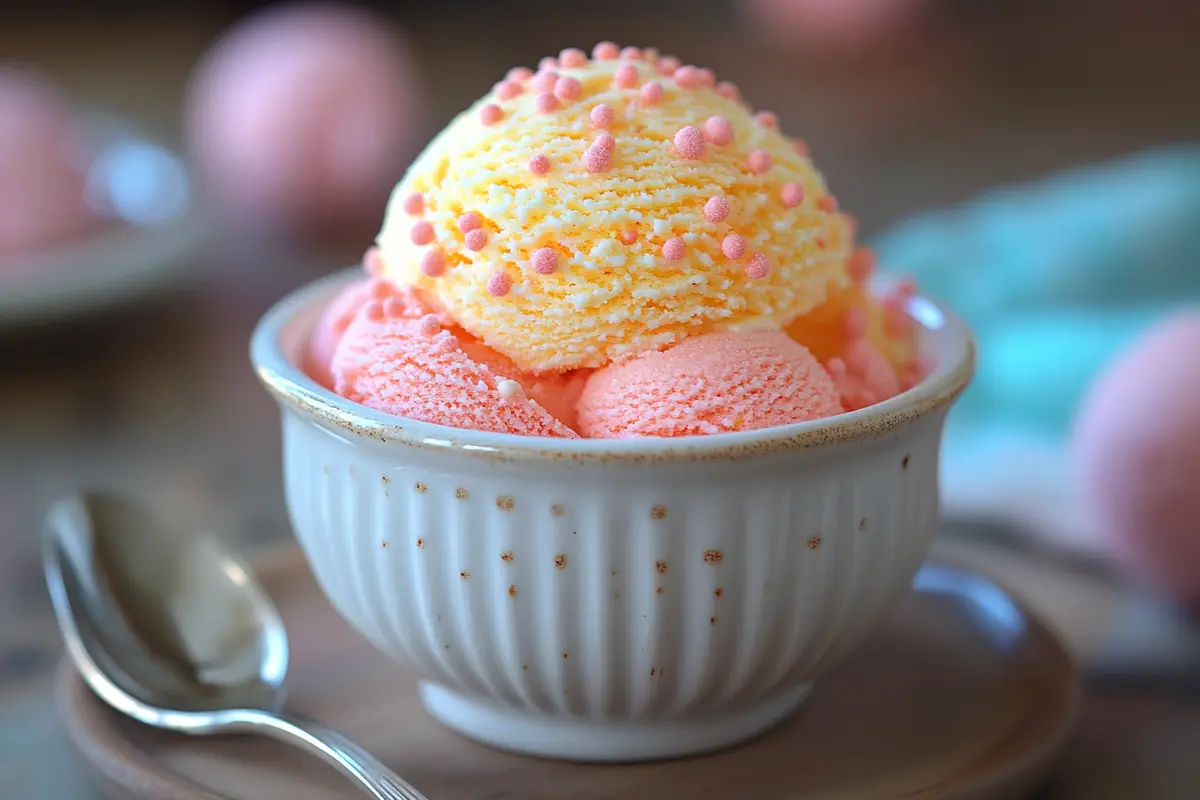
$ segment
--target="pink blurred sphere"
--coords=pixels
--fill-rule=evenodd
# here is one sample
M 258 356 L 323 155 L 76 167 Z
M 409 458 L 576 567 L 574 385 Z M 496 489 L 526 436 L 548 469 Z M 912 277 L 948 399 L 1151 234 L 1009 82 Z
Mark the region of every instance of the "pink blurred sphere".
M 1200 603 L 1200 319 L 1200 309 L 1177 314 L 1151 330 L 1116 359 L 1090 389 L 1082 403 L 1073 434 L 1073 463 L 1082 496 L 1103 540 L 1123 566 L 1176 599 L 1191 603 Z
M 741 0 L 744 11 L 763 33 L 780 44 L 799 45 L 809 51 L 823 53 L 869 48 L 881 42 L 895 38 L 905 30 L 926 0 Z
M 365 10 L 343 5 L 301 4 L 269 9 L 238 24 L 213 46 L 196 68 L 186 102 L 185 127 L 189 150 L 219 209 L 247 222 L 321 227 L 381 221 L 387 195 L 416 151 L 425 121 L 418 77 L 406 42 L 389 22 Z
M 84 131 L 68 102 L 45 77 L 25 70 L 0 69 L 0 257 L 26 254 L 71 240 L 89 231 L 100 220 L 85 203 L 87 153 Z

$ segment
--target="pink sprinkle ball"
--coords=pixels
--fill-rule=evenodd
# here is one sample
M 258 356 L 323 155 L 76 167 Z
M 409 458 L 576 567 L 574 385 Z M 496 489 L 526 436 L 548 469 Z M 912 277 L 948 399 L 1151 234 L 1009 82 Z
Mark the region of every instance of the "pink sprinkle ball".
M 512 100 L 522 94 L 523 88 L 519 82 L 512 80 L 507 80 L 497 84 L 495 91 L 498 99 L 502 101 Z
M 384 316 L 395 319 L 404 316 L 407 310 L 406 302 L 395 296 L 386 298 L 382 302 L 382 311 Z
M 722 242 L 722 253 L 728 258 L 732 260 L 740 260 L 744 255 L 746 251 L 746 246 L 743 237 L 737 234 L 732 233 L 725 236 Z
M 488 239 L 488 234 L 486 230 L 476 228 L 467 232 L 464 238 L 465 245 L 469 250 L 477 252 L 481 250 L 486 246 Z
M 822 211 L 830 213 L 837 211 L 838 207 L 838 200 L 832 195 L 825 195 L 817 200 L 817 207 Z
M 777 129 L 779 125 L 777 115 L 770 111 L 760 111 L 755 116 L 756 121 L 765 128 L 772 129 Z
M 529 163 L 529 168 L 532 173 L 539 176 L 545 176 L 551 171 L 551 163 L 549 158 L 543 154 L 539 153 L 531 157 Z
M 662 102 L 664 93 L 661 84 L 654 82 L 648 82 L 641 87 L 640 93 L 643 102 L 648 105 L 656 105 Z
M 432 243 L 435 237 L 435 232 L 432 224 L 427 221 L 420 221 L 413 224 L 410 232 L 411 240 L 415 245 L 422 246 Z
M 610 134 L 606 133 L 602 133 L 596 137 L 591 146 L 594 149 L 609 152 L 615 149 L 615 138 Z
M 594 147 L 589 147 L 582 156 L 582 162 L 586 171 L 593 174 L 605 172 L 611 167 L 611 150 L 598 149 Z
M 387 279 L 376 278 L 369 281 L 368 288 L 368 294 L 371 299 L 383 300 L 393 295 L 395 291 L 395 286 Z
M 588 61 L 587 55 L 581 50 L 577 48 L 569 48 L 561 51 L 559 58 L 559 62 L 562 67 L 569 68 L 577 68 L 585 66 Z
M 582 84 L 577 79 L 570 77 L 560 77 L 555 84 L 554 91 L 555 95 L 561 99 L 568 102 L 578 100 L 582 94 Z
M 694 66 L 689 65 L 678 68 L 673 74 L 673 78 L 680 87 L 686 89 L 697 89 L 703 86 L 704 79 L 700 70 Z
M 795 139 L 792 144 L 795 153 L 803 158 L 809 158 L 810 152 L 807 143 L 801 139 Z
M 420 145 L 425 118 L 422 88 L 408 42 L 392 22 L 364 8 L 334 3 L 276 4 L 254 14 L 231 28 L 198 63 L 187 91 L 184 126 L 188 150 L 206 188 L 232 221 L 252 226 L 280 224 L 302 235 L 317 235 L 328 226 L 344 235 L 357 230 L 385 202 L 390 186 Z
M 420 264 L 420 271 L 426 276 L 432 278 L 440 277 L 444 273 L 446 264 L 443 256 L 438 250 L 432 250 L 425 253 L 422 257 Z
M 513 67 L 506 73 L 506 79 L 510 81 L 514 81 L 518 82 L 527 80 L 533 76 L 533 71 L 526 67 Z
M 548 247 L 544 247 L 537 250 L 532 254 L 531 263 L 533 270 L 537 273 L 543 275 L 548 275 L 553 273 L 557 270 L 559 263 L 558 253 L 553 249 Z
M 680 156 L 686 159 L 700 159 L 705 153 L 705 138 L 701 130 L 693 126 L 685 126 L 675 133 L 674 140 L 675 149 Z
M 769 258 L 763 253 L 755 253 L 745 267 L 745 271 L 748 277 L 752 279 L 763 279 L 769 274 L 770 268 Z
M 734 132 L 731 121 L 726 117 L 719 115 L 708 118 L 704 124 L 704 135 L 708 141 L 717 146 L 726 146 L 733 140 Z
M 772 167 L 772 159 L 769 153 L 763 150 L 759 149 L 751 152 L 748 157 L 747 163 L 752 172 L 760 175 L 765 173 Z
M 545 92 L 538 95 L 535 102 L 536 108 L 539 113 L 546 114 L 552 113 L 559 108 L 559 99 L 553 94 Z
M 617 88 L 628 89 L 633 88 L 638 85 L 639 78 L 639 74 L 637 69 L 634 65 L 626 63 L 617 68 L 614 74 L 614 84 Z
M 719 95 L 727 99 L 735 102 L 741 100 L 741 94 L 737 85 L 729 81 L 722 81 L 716 85 L 715 90 Z
M 532 79 L 530 85 L 532 90 L 539 93 L 552 92 L 557 84 L 560 75 L 555 70 L 548 70 L 537 73 Z
M 621 231 L 618 235 L 619 240 L 623 244 L 627 246 L 634 244 L 638 238 L 638 233 L 636 229 L 631 228 Z
M 365 272 L 372 277 L 382 275 L 384 265 L 379 248 L 372 246 L 365 252 L 362 264 Z
M 874 252 L 864 247 L 859 247 L 852 253 L 847 262 L 847 270 L 853 282 L 860 285 L 866 282 L 874 272 L 875 259 Z
M 541 58 L 538 65 L 538 71 L 541 72 L 549 71 L 557 69 L 559 65 L 558 59 L 550 56 Z
M 385 314 L 382 302 L 375 300 L 366 304 L 363 308 L 363 313 L 366 318 L 373 322 L 382 322 L 385 318 Z
M 420 318 L 418 325 L 418 329 L 422 336 L 432 337 L 442 330 L 441 322 L 436 314 L 428 314 Z
M 609 127 L 614 120 L 615 115 L 613 109 L 609 106 L 605 104 L 600 104 L 591 109 L 589 116 L 593 125 L 598 128 L 605 129 Z
M 472 230 L 482 227 L 482 218 L 477 212 L 471 211 L 459 216 L 457 220 L 457 226 L 461 232 L 466 233 Z
M 492 104 L 485 104 L 480 111 L 480 118 L 483 125 L 488 126 L 495 125 L 503 119 L 504 115 L 503 111 L 498 105 Z
M 683 259 L 686 252 L 686 246 L 682 239 L 678 237 L 673 237 L 665 242 L 662 247 L 662 254 L 667 261 L 677 261 Z
M 593 49 L 593 58 L 599 61 L 607 61 L 616 60 L 620 54 L 620 49 L 618 45 L 610 41 L 605 41 L 597 44 Z
M 506 273 L 502 272 L 497 272 L 488 277 L 485 287 L 489 294 L 496 297 L 500 297 L 508 294 L 512 287 L 512 281 Z
M 658 63 L 658 68 L 660 73 L 667 76 L 672 76 L 680 67 L 682 62 L 677 58 L 673 56 L 663 56 Z
M 627 46 L 620 51 L 620 58 L 623 60 L 641 60 L 646 59 L 646 56 L 642 49 L 632 46 Z
M 712 196 L 706 203 L 704 207 L 704 213 L 705 217 L 709 222 L 716 223 L 722 222 L 727 218 L 730 211 L 730 207 L 727 201 L 723 197 L 717 196 Z
M 424 199 L 422 193 L 413 193 L 406 197 L 403 202 L 403 209 L 405 213 L 411 216 L 418 216 L 424 212 Z
M 799 184 L 794 182 L 788 182 L 781 187 L 780 194 L 780 200 L 785 207 L 792 208 L 801 204 L 804 197 L 803 187 Z

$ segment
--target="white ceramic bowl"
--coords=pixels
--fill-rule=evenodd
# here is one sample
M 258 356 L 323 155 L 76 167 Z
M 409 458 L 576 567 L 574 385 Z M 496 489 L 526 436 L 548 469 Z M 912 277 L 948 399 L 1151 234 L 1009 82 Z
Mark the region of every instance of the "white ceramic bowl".
M 379 649 L 421 677 L 423 701 L 431 715 L 464 735 L 497 747 L 547 757 L 602 761 L 646 760 L 694 754 L 739 743 L 775 725 L 801 704 L 815 679 L 859 645 L 906 592 L 930 545 L 938 524 L 938 453 L 944 416 L 973 371 L 973 343 L 961 322 L 920 297 L 909 308 L 922 327 L 921 348 L 937 362 L 928 378 L 905 394 L 863 411 L 772 429 L 672 440 L 559 440 L 460 430 L 399 418 L 358 406 L 323 389 L 298 369 L 309 333 L 323 304 L 352 274 L 340 274 L 301 289 L 267 312 L 252 339 L 252 358 L 259 375 L 282 408 L 285 487 L 292 523 L 320 584 L 339 613 Z

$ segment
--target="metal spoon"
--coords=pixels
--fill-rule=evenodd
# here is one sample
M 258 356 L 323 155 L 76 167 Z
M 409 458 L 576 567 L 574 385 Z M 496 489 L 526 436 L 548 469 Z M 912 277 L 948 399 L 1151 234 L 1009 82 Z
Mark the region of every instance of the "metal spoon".
M 189 734 L 258 733 L 292 743 L 331 763 L 376 800 L 423 800 L 427 798 L 346 737 L 315 722 L 279 713 L 288 658 L 287 636 L 278 612 L 249 567 L 214 538 L 130 501 L 106 494 L 92 493 L 61 500 L 46 515 L 44 545 L 44 566 L 52 602 L 68 653 L 87 684 L 107 705 L 147 725 Z

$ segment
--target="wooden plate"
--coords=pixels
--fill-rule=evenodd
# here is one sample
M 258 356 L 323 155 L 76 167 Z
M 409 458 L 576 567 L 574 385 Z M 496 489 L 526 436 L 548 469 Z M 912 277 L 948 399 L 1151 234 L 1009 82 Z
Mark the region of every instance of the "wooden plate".
M 890 622 L 842 667 L 819 681 L 811 700 L 795 717 L 756 742 L 706 758 L 633 766 L 583 766 L 515 756 L 476 745 L 444 729 L 425 714 L 417 698 L 417 681 L 373 650 L 336 615 L 319 591 L 299 551 L 289 548 L 260 562 L 264 581 L 280 607 L 293 643 L 289 705 L 343 731 L 386 761 L 433 800 L 549 800 L 553 798 L 643 800 L 682 797 L 699 800 L 752 797 L 758 800 L 832 800 L 844 798 L 1011 798 L 1033 788 L 1046 773 L 1073 726 L 1081 694 L 1072 658 L 1054 636 L 1003 590 L 973 572 L 941 565 L 926 566 Z M 160 732 L 127 720 L 103 706 L 66 665 L 58 681 L 59 700 L 71 740 L 103 790 L 111 797 L 174 800 L 357 798 L 358 792 L 323 764 L 282 744 L 251 738 L 200 739 Z

